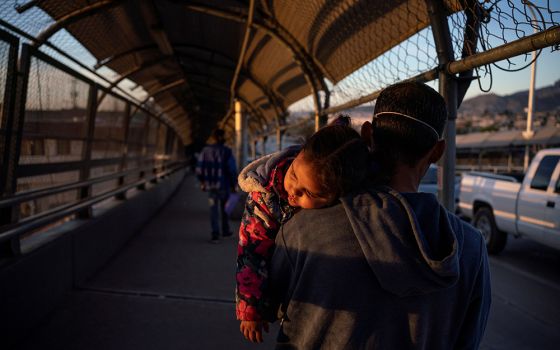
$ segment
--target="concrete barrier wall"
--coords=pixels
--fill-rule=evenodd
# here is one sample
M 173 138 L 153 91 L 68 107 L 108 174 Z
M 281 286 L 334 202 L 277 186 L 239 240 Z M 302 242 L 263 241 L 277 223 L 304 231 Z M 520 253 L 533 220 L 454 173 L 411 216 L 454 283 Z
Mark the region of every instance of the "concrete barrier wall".
M 74 286 L 78 286 L 89 278 L 125 245 L 124 244 L 165 204 L 181 183 L 185 175 L 185 170 L 179 170 L 148 190 L 140 193 L 93 218 L 78 223 L 74 222 L 66 223 L 73 228 L 59 237 L 10 263 L 0 267 L 0 349 L 8 348 L 24 337 L 28 332 L 39 324 L 55 307 L 61 303 Z

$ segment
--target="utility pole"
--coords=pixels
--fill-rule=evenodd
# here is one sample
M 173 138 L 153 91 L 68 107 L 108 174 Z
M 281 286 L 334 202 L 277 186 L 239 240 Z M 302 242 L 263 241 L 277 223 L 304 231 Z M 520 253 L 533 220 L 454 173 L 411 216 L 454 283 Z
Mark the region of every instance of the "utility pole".
M 536 51 L 532 51 L 532 55 L 531 74 L 529 91 L 527 113 L 527 123 L 526 130 L 522 134 L 522 135 L 526 141 L 525 149 L 524 162 L 524 171 L 527 171 L 529 165 L 530 159 L 530 146 L 528 142 L 532 139 L 534 135 L 534 131 L 532 129 L 532 123 L 534 107 L 534 94 L 536 75 L 537 55 Z M 537 21 L 535 12 L 533 8 L 534 4 L 527 0 L 523 0 L 523 3 L 528 6 L 533 18 L 534 28 L 534 33 L 537 33 L 538 31 L 536 27 Z

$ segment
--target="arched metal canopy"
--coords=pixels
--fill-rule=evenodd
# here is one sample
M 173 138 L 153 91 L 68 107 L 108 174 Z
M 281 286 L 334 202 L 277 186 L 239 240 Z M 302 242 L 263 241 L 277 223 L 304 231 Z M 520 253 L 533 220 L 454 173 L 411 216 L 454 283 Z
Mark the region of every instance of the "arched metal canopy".
M 144 87 L 163 111 L 167 111 L 184 143 L 203 142 L 211 130 L 226 114 L 232 98 L 228 90 L 234 75 L 248 20 L 249 0 L 211 0 L 199 1 L 177 0 L 73 0 L 42 0 L 29 3 L 41 8 L 53 18 L 55 23 L 38 36 L 36 45 L 40 45 L 63 27 L 87 48 L 98 61 L 98 67 L 105 65 L 121 75 L 116 82 L 127 78 Z M 271 130 L 283 123 L 287 106 L 309 95 L 314 95 L 317 114 L 329 106 L 327 82 L 336 83 L 373 59 L 429 25 L 429 18 L 424 0 L 399 0 L 387 2 L 368 0 L 347 0 L 335 1 L 313 0 L 256 0 L 254 14 L 251 19 L 250 38 L 238 80 L 236 94 L 258 122 L 263 132 L 268 124 Z M 446 11 L 453 12 L 460 10 L 462 0 L 445 0 Z M 386 23 L 400 23 L 389 31 L 385 30 Z M 359 54 L 348 55 L 349 47 Z M 319 91 L 327 95 L 321 100 Z

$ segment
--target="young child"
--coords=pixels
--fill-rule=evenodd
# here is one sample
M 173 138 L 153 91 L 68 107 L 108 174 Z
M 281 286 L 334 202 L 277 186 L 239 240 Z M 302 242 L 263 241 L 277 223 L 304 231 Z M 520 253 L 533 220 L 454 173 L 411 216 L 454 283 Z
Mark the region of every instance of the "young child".
M 240 330 L 249 341 L 262 342 L 262 330 L 268 331 L 268 320 L 275 319 L 275 315 L 270 315 L 268 295 L 267 286 L 270 259 L 274 249 L 275 238 L 280 227 L 284 223 L 300 208 L 308 209 L 325 207 L 331 205 L 341 196 L 359 187 L 364 181 L 368 172 L 368 147 L 357 132 L 349 126 L 351 118 L 340 115 L 334 122 L 318 131 L 302 146 L 294 146 L 259 159 L 248 165 L 239 175 L 238 182 L 242 190 L 249 193 L 240 227 L 237 264 L 236 317 L 241 321 Z

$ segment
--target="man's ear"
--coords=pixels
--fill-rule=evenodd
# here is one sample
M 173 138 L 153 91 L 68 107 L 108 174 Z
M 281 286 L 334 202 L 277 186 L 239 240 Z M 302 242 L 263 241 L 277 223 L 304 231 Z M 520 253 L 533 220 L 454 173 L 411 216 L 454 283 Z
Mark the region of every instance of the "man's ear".
M 360 133 L 363 140 L 369 148 L 371 150 L 373 150 L 373 129 L 372 124 L 368 121 L 367 121 L 362 124 Z
M 445 152 L 446 146 L 446 141 L 442 139 L 443 140 L 438 140 L 436 144 L 433 147 L 429 158 L 429 162 L 431 163 L 435 163 L 442 157 L 444 152 Z

